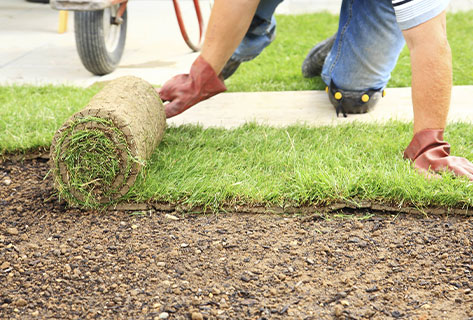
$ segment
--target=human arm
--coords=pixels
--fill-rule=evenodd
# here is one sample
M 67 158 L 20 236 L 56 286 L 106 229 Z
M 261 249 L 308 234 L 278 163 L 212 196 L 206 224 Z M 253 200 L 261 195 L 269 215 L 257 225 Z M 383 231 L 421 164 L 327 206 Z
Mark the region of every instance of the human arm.
M 412 82 L 412 93 L 414 116 L 414 136 L 403 156 L 413 161 L 416 168 L 422 171 L 439 171 L 448 169 L 457 175 L 465 176 L 473 181 L 473 164 L 463 158 L 450 156 L 450 145 L 443 140 L 443 134 L 446 124 L 450 103 L 452 84 L 452 62 L 451 51 L 448 43 L 446 29 L 446 11 L 422 24 L 410 29 L 403 31 L 411 56 Z
M 452 60 L 450 47 L 447 39 L 446 28 L 446 14 L 444 12 L 436 17 L 422 24 L 410 29 L 403 31 L 404 36 L 411 55 L 412 83 L 412 94 L 414 113 L 414 134 L 425 129 L 445 129 L 450 104 L 450 100 L 452 84 Z
M 213 7 L 209 21 L 207 30 L 202 49 L 201 55 L 194 61 L 189 74 L 182 74 L 174 77 L 165 83 L 158 91 L 162 100 L 170 102 L 165 107 L 167 117 L 169 118 L 181 113 L 197 103 L 210 97 L 226 90 L 223 80 L 218 76 L 223 68 L 225 64 L 238 46 L 248 29 L 260 0 L 236 0 L 230 1 L 220 0 L 216 0 Z
M 201 56 L 210 64 L 217 74 L 219 74 L 228 60 L 241 42 L 249 27 L 258 6 L 260 0 L 234 0 L 230 1 L 220 0 L 216 0 L 214 4 L 208 25 L 204 43 L 202 47 Z

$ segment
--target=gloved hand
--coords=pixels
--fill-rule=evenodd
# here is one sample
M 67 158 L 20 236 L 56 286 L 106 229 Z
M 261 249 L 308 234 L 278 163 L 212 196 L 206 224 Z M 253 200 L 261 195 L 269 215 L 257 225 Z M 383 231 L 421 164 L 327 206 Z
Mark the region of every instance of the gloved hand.
M 183 112 L 192 106 L 203 100 L 207 99 L 219 93 L 226 91 L 226 87 L 223 81 L 216 73 L 204 58 L 200 56 L 194 61 L 189 74 L 180 74 L 167 81 L 158 91 L 158 93 L 163 101 L 170 101 L 165 107 L 166 117 L 170 118 Z
M 444 129 L 426 129 L 416 133 L 404 153 L 404 158 L 412 160 L 414 163 L 414 167 L 421 172 L 427 173 L 429 169 L 435 172 L 446 170 L 452 171 L 456 176 L 464 176 L 473 181 L 473 164 L 466 159 L 460 157 L 450 156 L 450 145 L 443 140 Z

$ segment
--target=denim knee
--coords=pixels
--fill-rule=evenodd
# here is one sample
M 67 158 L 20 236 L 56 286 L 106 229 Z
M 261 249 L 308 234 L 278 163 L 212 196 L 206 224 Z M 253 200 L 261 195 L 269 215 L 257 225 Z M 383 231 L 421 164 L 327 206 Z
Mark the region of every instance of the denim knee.
M 395 66 L 400 53 L 405 43 L 402 33 L 397 23 L 391 0 L 344 0 L 342 4 L 338 31 L 336 40 L 332 49 L 326 59 L 322 73 L 322 77 L 327 86 L 332 81 L 341 89 L 354 91 L 384 88 L 389 80 L 391 72 Z

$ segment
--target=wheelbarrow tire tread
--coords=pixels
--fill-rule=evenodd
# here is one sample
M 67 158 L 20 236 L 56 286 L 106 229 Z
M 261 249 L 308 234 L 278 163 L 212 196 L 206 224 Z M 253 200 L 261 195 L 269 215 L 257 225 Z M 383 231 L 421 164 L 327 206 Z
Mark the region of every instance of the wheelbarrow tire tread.
M 92 73 L 96 75 L 103 75 L 108 74 L 115 70 L 121 59 L 124 49 L 126 37 L 127 11 L 125 11 L 122 17 L 124 22 L 120 25 L 119 43 L 111 53 L 107 49 L 104 34 L 104 26 L 103 22 L 104 16 L 104 10 L 98 10 L 96 11 L 74 11 L 74 22 L 76 45 L 79 56 L 85 68 Z

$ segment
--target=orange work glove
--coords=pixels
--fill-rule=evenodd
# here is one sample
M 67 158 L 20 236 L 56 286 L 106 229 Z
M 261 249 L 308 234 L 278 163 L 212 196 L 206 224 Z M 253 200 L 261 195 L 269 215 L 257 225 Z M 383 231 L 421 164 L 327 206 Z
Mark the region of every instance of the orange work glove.
M 421 172 L 427 172 L 430 170 L 437 172 L 444 170 L 452 171 L 455 175 L 468 177 L 468 179 L 473 181 L 473 164 L 465 158 L 460 157 L 450 156 L 450 145 L 443 140 L 444 129 L 426 129 L 416 133 L 404 153 L 404 158 L 412 160 L 414 163 L 415 168 Z
M 222 79 L 216 73 L 204 58 L 200 56 L 194 61 L 189 74 L 180 74 L 167 81 L 158 91 L 158 93 L 163 101 L 170 101 L 165 107 L 166 117 L 170 118 L 179 114 L 201 101 L 209 98 L 219 93 L 226 91 L 227 89 Z

